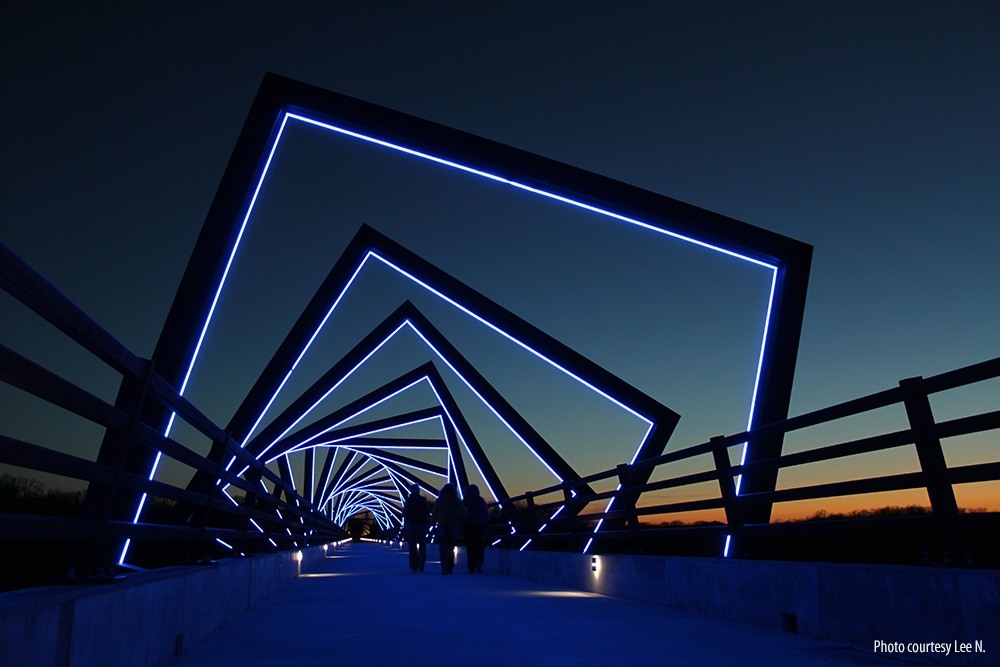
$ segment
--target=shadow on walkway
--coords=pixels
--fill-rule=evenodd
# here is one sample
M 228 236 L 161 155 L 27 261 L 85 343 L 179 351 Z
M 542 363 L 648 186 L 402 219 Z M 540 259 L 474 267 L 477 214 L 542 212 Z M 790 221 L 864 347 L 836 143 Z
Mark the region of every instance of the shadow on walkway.
M 568 590 L 504 576 L 468 575 L 457 565 L 455 575 L 441 576 L 438 561 L 428 560 L 426 573 L 414 574 L 408 570 L 406 552 L 366 543 L 341 546 L 317 566 L 188 650 L 171 665 L 180 666 L 382 665 L 431 666 L 495 665 L 588 667 L 593 665 L 752 666 L 810 665 L 835 667 L 849 665 L 897 665 L 901 664 L 838 645 L 718 618 L 679 611 L 660 606 Z

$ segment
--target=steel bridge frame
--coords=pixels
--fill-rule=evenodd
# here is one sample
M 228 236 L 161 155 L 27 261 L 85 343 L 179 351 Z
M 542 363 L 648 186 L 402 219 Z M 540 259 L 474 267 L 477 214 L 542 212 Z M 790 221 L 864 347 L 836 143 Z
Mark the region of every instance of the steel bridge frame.
M 273 74 L 266 74 L 250 109 L 183 276 L 151 359 L 160 375 L 183 390 L 217 295 L 226 275 L 230 258 L 257 195 L 256 187 L 268 163 L 281 127 L 289 114 L 336 127 L 347 133 L 396 147 L 541 194 L 633 222 L 639 221 L 646 227 L 762 263 L 774 269 L 772 297 L 750 423 L 771 423 L 787 417 L 804 310 L 812 247 L 799 241 L 583 170 L 416 117 Z M 750 442 L 744 455 L 747 464 L 781 455 L 782 436 L 774 436 Z M 249 434 L 258 402 L 250 399 L 234 416 L 227 429 L 240 444 Z M 763 469 L 746 475 L 741 484 L 745 493 L 774 491 L 777 471 Z M 286 364 L 269 364 L 250 394 L 257 397 L 278 386 Z M 150 452 L 135 452 L 124 465 L 128 471 L 145 475 L 153 464 Z M 167 430 L 172 413 L 159 405 L 150 405 L 144 419 Z M 115 405 L 129 406 L 141 395 L 141 386 L 125 381 Z M 127 493 L 112 501 L 114 515 L 127 516 L 138 500 Z M 770 514 L 769 502 L 748 509 L 748 518 L 764 522 Z M 112 435 L 102 444 L 100 457 L 113 456 L 119 445 Z M 317 312 L 305 312 L 302 317 L 311 321 L 320 316 Z M 300 349 L 304 340 L 296 340 L 289 348 Z M 289 337 L 305 335 L 298 326 Z M 217 461 L 221 453 L 215 450 L 210 457 Z

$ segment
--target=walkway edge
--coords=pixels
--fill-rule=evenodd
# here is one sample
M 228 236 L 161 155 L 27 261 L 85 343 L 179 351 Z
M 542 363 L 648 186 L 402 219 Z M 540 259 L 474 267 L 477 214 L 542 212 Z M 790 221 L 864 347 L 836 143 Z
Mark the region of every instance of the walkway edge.
M 210 565 L 166 568 L 129 575 L 122 583 L 97 586 L 53 586 L 0 593 L 0 654 L 7 665 L 54 667 L 89 665 L 157 667 L 169 663 L 188 643 L 198 641 L 299 575 L 300 571 L 323 557 L 322 547 L 314 547 L 298 552 L 288 552 L 219 561 Z
M 636 600 L 773 628 L 852 646 L 871 654 L 875 642 L 984 642 L 988 651 L 1000 651 L 1000 571 L 944 568 L 626 555 L 586 555 L 552 552 L 487 549 L 484 571 L 531 579 L 568 588 Z M 923 662 L 946 657 L 926 654 L 914 657 Z M 963 664 L 960 656 L 950 655 L 948 665 Z M 982 664 L 973 653 L 965 664 Z

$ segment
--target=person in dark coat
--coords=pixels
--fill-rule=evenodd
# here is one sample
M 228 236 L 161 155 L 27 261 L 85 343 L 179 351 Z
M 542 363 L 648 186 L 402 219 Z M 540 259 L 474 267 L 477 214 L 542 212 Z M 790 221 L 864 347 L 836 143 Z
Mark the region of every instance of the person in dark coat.
M 409 566 L 412 572 L 423 572 L 426 559 L 426 546 L 428 527 L 428 519 L 430 512 L 429 504 L 426 498 L 421 495 L 419 484 L 412 484 L 410 493 L 404 505 L 404 531 L 408 543 L 409 557 Z
M 459 532 L 465 520 L 466 510 L 462 502 L 459 498 L 455 486 L 448 482 L 441 489 L 437 500 L 434 505 L 432 521 L 437 525 L 436 536 L 438 540 L 442 574 L 452 574 L 454 567 L 454 549 L 456 545 Z
M 465 491 L 463 500 L 466 510 L 466 517 L 464 527 L 467 551 L 467 561 L 469 573 L 481 573 L 484 560 L 485 545 L 489 519 L 486 501 L 482 498 L 477 485 L 469 485 Z

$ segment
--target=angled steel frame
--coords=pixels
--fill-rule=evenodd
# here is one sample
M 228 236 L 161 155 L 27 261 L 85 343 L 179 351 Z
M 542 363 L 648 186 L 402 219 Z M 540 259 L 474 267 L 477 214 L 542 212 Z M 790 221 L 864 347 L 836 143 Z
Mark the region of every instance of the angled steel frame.
M 804 309 L 812 249 L 807 244 L 656 194 L 444 126 L 283 77 L 267 73 L 253 103 L 192 254 L 152 357 L 160 374 L 184 390 L 197 357 L 197 351 L 262 182 L 282 129 L 290 119 L 309 123 L 479 175 L 531 192 L 724 252 L 767 267 L 773 270 L 772 292 L 749 425 L 779 421 L 787 416 Z M 269 364 L 229 428 L 239 443 L 252 433 L 262 396 L 272 394 L 283 382 L 296 354 L 307 342 L 310 331 L 299 323 L 319 320 L 319 304 L 313 300 L 282 347 L 277 363 Z M 745 462 L 752 463 L 780 455 L 781 435 L 754 441 L 744 453 Z M 774 490 L 777 472 L 760 465 L 741 482 L 745 492 Z M 634 461 L 661 451 L 670 433 L 656 433 Z M 770 503 L 751 507 L 746 519 L 769 517 Z M 166 429 L 171 414 L 163 409 L 160 419 Z M 527 323 L 515 318 L 515 328 Z

